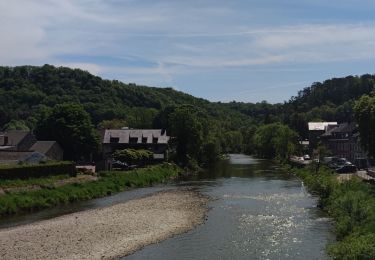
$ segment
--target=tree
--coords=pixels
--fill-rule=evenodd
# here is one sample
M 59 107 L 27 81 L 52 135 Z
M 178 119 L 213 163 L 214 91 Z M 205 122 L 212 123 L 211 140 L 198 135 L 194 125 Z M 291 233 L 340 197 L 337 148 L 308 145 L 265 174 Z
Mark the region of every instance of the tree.
M 243 146 L 242 151 L 246 154 L 250 154 L 254 153 L 255 148 L 254 145 L 254 136 L 256 131 L 256 127 L 252 126 L 250 127 L 245 127 L 241 129 L 242 134 L 243 138 Z
M 12 119 L 11 121 L 4 125 L 3 129 L 4 131 L 15 130 L 30 130 L 26 123 L 22 120 L 16 120 Z
M 374 132 L 375 126 L 375 96 L 365 95 L 357 101 L 354 108 L 355 112 L 356 119 L 358 123 L 359 127 L 360 139 L 362 147 L 372 156 L 375 156 L 375 130 Z
M 216 137 L 210 137 L 203 143 L 201 152 L 200 159 L 205 162 L 210 163 L 217 162 L 215 161 L 219 160 L 221 153 L 221 149 L 220 144 Z
M 196 114 L 193 108 L 189 106 L 183 106 L 176 109 L 170 116 L 168 120 L 171 128 L 171 135 L 176 137 L 176 147 L 177 159 L 181 162 L 187 164 L 189 159 L 197 160 L 200 153 L 201 147 L 203 141 L 202 128 L 202 124 Z
M 314 152 L 314 156 L 317 160 L 315 170 L 316 175 L 318 173 L 323 160 L 325 156 L 329 155 L 330 151 L 328 150 L 326 146 L 321 143 L 319 143 L 315 151 Z
M 224 139 L 225 152 L 228 152 L 237 153 L 242 151 L 243 139 L 242 133 L 239 131 L 227 131 L 229 132 L 225 132 L 223 137 Z
M 261 157 L 270 159 L 277 157 L 281 159 L 286 159 L 292 154 L 296 151 L 298 142 L 298 136 L 296 132 L 291 129 L 287 126 L 279 123 L 275 123 L 271 124 L 265 125 L 259 127 L 256 131 L 254 138 L 254 143 L 257 154 Z
M 45 119 L 41 119 L 38 123 L 36 133 L 39 140 L 55 140 L 61 145 L 64 151 L 64 159 L 73 160 L 81 160 L 83 159 L 88 160 L 90 156 L 97 151 L 99 143 L 99 138 L 91 122 L 89 115 L 80 104 L 66 103 L 64 104 L 60 104 L 55 106 Z
M 111 120 L 104 120 L 98 124 L 98 128 L 99 130 L 112 129 L 121 129 L 123 127 L 129 126 L 125 120 L 121 119 L 113 119 Z

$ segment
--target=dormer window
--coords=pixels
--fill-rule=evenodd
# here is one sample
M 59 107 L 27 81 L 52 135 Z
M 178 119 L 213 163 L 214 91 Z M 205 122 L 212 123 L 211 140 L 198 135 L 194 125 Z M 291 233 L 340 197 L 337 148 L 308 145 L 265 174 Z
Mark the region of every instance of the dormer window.
M 110 143 L 119 143 L 119 137 L 110 137 Z
M 157 144 L 158 142 L 158 137 L 153 137 L 153 141 L 152 139 L 153 144 Z
M 147 143 L 147 137 L 142 137 L 142 143 L 145 144 Z
M 136 144 L 138 142 L 138 138 L 136 137 L 130 137 L 129 139 L 129 143 L 132 144 Z

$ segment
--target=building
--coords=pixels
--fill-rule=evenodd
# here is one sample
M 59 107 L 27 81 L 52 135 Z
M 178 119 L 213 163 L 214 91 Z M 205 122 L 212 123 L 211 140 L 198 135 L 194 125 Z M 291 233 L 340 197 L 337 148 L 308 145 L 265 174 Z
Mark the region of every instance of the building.
M 23 131 L 14 130 L 0 133 L 0 163 L 8 163 L 31 162 L 36 162 L 42 160 L 63 160 L 63 150 L 60 146 L 56 141 L 38 141 L 33 133 L 29 131 Z
M 4 133 L 0 133 L 0 150 L 25 151 L 26 151 L 37 141 L 35 137 L 30 131 L 26 131 L 12 130 L 13 131 L 8 131 Z
M 59 144 L 55 141 L 37 141 L 30 149 L 31 151 L 36 152 L 43 154 L 48 158 L 52 160 L 58 160 L 56 161 L 63 160 L 63 150 Z
M 152 151 L 154 155 L 154 160 L 166 160 L 168 153 L 168 143 L 170 139 L 165 130 L 159 129 L 131 129 L 125 128 L 123 129 L 108 129 L 104 132 L 102 140 L 102 145 L 104 164 L 104 168 L 108 170 L 112 168 L 112 154 L 117 150 L 121 150 L 130 148 L 135 149 L 146 149 Z
M 337 126 L 337 122 L 310 122 L 308 123 L 309 137 L 309 147 L 310 153 L 316 148 L 319 141 L 319 137 L 327 131 L 332 128 Z
M 336 126 L 328 130 L 323 134 L 320 137 L 321 142 L 331 151 L 332 155 L 338 157 L 345 158 L 351 162 L 356 164 L 360 161 L 367 160 L 368 157 L 366 152 L 362 148 L 360 142 L 358 128 L 357 124 L 354 121 L 349 123 L 343 123 Z

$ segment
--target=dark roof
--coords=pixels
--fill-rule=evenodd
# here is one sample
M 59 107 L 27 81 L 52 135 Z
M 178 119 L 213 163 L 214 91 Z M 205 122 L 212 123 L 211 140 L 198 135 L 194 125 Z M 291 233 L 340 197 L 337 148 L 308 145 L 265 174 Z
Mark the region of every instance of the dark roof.
M 0 145 L 4 145 L 4 137 L 7 137 L 8 139 L 7 145 L 13 146 L 17 146 L 30 132 L 31 131 L 12 130 L 4 133 L 0 133 L 1 138 L 2 142 Z
M 329 130 L 323 134 L 322 135 L 323 137 L 327 137 L 332 135 L 334 133 L 352 133 L 356 132 L 358 128 L 356 123 L 354 122 L 350 122 L 352 123 L 342 123 L 335 127 Z
M 45 154 L 58 142 L 54 141 L 37 141 L 30 149 L 31 151 L 35 151 L 40 153 Z
M 337 127 L 333 129 L 332 128 L 332 132 L 341 133 L 350 133 L 354 132 L 357 128 L 357 124 L 353 122 L 349 123 L 343 123 L 341 124 Z
M 153 143 L 153 138 L 157 138 L 157 143 L 160 144 L 167 144 L 170 138 L 171 137 L 167 136 L 166 131 L 165 131 L 161 129 L 106 129 L 104 135 L 102 143 L 111 143 L 111 138 L 118 138 L 118 143 L 122 143 L 125 144 L 129 143 L 130 138 L 137 138 L 137 143 L 143 143 L 141 139 L 146 138 L 146 142 L 144 143 L 151 144 Z

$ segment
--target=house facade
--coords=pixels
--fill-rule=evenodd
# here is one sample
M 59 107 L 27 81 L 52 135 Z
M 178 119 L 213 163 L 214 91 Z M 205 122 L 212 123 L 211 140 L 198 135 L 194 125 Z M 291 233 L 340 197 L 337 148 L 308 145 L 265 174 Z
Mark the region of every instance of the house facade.
M 1 133 L 0 134 L 0 163 L 10 163 L 27 162 L 31 162 L 43 159 L 58 160 L 63 160 L 63 150 L 60 146 L 56 141 L 38 141 L 33 133 L 29 131 L 23 131 L 13 130 Z
M 0 133 L 0 150 L 22 151 L 28 151 L 29 148 L 37 141 L 34 135 L 29 131 L 11 130 L 13 131 L 9 131 L 2 133 Z
M 310 153 L 317 147 L 319 140 L 320 136 L 329 130 L 337 126 L 338 125 L 337 122 L 310 122 L 308 123 L 309 137 L 309 147 Z
M 343 123 L 336 126 L 330 129 L 320 136 L 320 140 L 331 152 L 333 156 L 345 158 L 351 162 L 357 164 L 358 161 L 363 160 L 368 160 L 367 154 L 362 148 L 360 143 L 360 139 L 357 125 L 354 121 L 349 123 Z
M 144 149 L 152 151 L 153 153 L 154 160 L 163 160 L 167 159 L 168 153 L 168 145 L 170 138 L 167 134 L 165 130 L 159 129 L 129 129 L 126 128 L 122 129 L 107 129 L 104 133 L 102 139 L 102 148 L 104 164 L 104 169 L 109 170 L 112 168 L 112 157 L 113 153 L 117 150 L 121 150 L 130 148 L 135 149 Z

